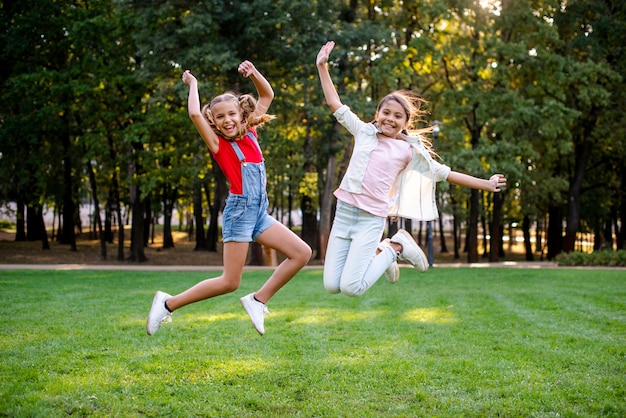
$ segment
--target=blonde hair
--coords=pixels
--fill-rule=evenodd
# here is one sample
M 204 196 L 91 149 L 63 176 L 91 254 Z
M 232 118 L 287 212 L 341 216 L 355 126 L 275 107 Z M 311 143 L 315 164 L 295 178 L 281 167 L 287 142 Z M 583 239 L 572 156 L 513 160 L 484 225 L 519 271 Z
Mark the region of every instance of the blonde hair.
M 434 156 L 436 155 L 431 142 L 426 135 L 433 131 L 433 127 L 429 126 L 425 128 L 417 128 L 418 122 L 425 122 L 423 117 L 429 113 L 422 109 L 422 105 L 427 104 L 426 100 L 409 90 L 396 90 L 383 97 L 379 102 L 376 109 L 377 114 L 382 106 L 389 101 L 395 101 L 402 107 L 406 115 L 407 121 L 407 129 L 402 131 L 402 134 L 409 136 L 418 136 L 427 150 Z
M 246 121 L 240 125 L 237 138 L 224 138 L 230 141 L 243 137 L 251 127 L 260 127 L 265 123 L 275 118 L 276 116 L 264 113 L 259 116 L 255 115 L 257 101 L 252 95 L 248 94 L 238 95 L 232 92 L 227 92 L 212 99 L 210 103 L 206 105 L 202 108 L 202 113 L 209 123 L 212 128 L 218 135 L 223 136 L 215 124 L 213 117 L 212 110 L 216 104 L 228 101 L 233 101 L 237 104 L 242 116 L 242 121 Z

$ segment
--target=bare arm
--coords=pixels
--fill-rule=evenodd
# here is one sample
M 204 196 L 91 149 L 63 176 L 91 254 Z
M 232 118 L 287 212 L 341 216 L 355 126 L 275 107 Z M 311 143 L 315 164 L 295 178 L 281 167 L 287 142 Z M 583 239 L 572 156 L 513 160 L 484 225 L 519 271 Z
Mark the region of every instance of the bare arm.
M 259 96 L 254 114 L 260 116 L 267 112 L 268 109 L 274 98 L 274 93 L 270 84 L 267 80 L 256 68 L 250 61 L 244 61 L 238 66 L 238 71 L 245 77 L 249 77 L 253 82 L 257 90 Z
M 189 86 L 188 105 L 188 113 L 195 127 L 210 150 L 215 153 L 219 150 L 219 141 L 217 136 L 201 112 L 200 102 L 196 78 L 187 70 L 183 73 L 182 78 L 183 82 Z
M 342 106 L 341 101 L 330 76 L 327 64 L 328 62 L 329 56 L 335 44 L 332 40 L 321 47 L 317 57 L 316 63 L 322 87 L 327 104 L 333 112 L 334 112 Z
M 493 192 L 497 192 L 501 191 L 501 188 L 506 186 L 506 178 L 501 174 L 495 174 L 488 179 L 483 179 L 472 176 L 454 171 L 450 171 L 446 180 L 450 183 L 462 186 L 469 188 L 483 190 Z

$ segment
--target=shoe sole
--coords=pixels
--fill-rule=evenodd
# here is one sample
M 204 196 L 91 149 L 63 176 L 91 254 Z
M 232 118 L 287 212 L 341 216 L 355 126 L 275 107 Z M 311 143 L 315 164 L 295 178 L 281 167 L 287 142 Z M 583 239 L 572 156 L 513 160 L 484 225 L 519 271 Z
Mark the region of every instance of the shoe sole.
M 428 270 L 429 266 L 428 258 L 427 257 L 419 245 L 414 239 L 407 231 L 401 229 L 397 231 L 397 232 L 402 234 L 405 238 L 409 239 L 413 242 L 415 242 L 416 247 L 418 250 L 418 255 L 419 257 L 418 264 L 413 264 L 416 269 L 421 272 L 424 272 Z

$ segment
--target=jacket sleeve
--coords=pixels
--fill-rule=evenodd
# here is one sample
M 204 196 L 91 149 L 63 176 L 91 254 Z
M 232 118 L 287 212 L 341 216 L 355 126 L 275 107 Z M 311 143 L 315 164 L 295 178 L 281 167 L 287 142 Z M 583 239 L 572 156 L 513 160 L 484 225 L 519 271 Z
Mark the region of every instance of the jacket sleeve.
M 442 164 L 437 161 L 433 159 L 431 162 L 435 176 L 435 181 L 438 182 L 442 181 L 446 181 L 451 169 L 449 166 Z
M 347 105 L 343 105 L 333 113 L 338 122 L 343 126 L 356 138 L 357 133 L 361 130 L 366 123 L 361 120 L 357 115 L 353 113 Z

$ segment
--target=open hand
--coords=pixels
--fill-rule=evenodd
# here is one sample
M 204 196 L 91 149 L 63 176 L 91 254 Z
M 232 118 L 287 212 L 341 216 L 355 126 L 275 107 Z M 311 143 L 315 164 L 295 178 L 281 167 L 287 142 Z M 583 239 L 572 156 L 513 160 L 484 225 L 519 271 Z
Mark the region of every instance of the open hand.
M 321 65 L 325 65 L 328 61 L 331 52 L 335 45 L 335 41 L 330 41 L 323 45 L 318 53 L 316 63 L 318 66 Z

